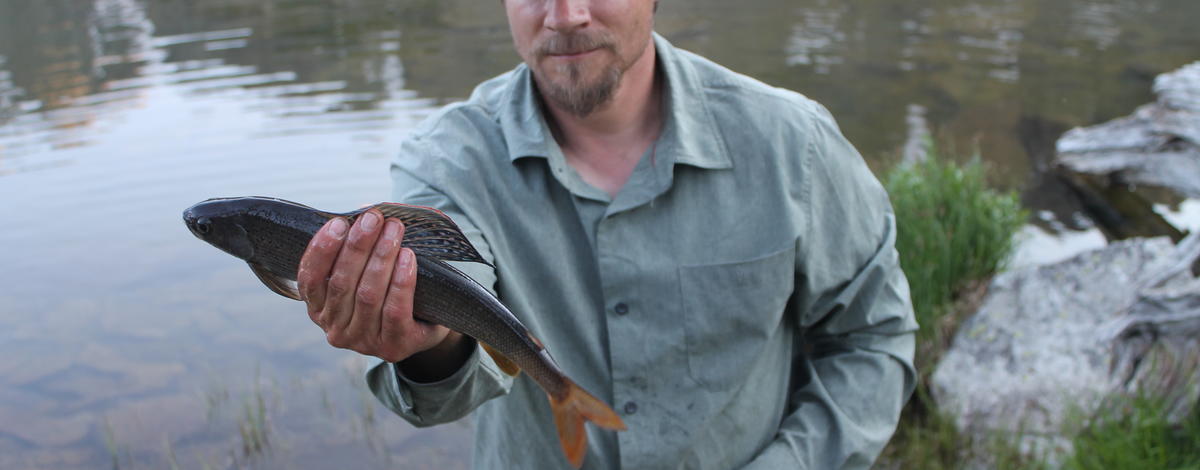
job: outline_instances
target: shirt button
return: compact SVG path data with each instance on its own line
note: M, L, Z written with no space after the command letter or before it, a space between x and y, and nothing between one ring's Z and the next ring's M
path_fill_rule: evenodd
M614 310L616 314L620 315L624 315L628 313L629 309L628 304L623 303L618 303L614 306Z
M626 415L632 415L636 413L638 408L637 404L633 401L629 401L624 404L624 411Z

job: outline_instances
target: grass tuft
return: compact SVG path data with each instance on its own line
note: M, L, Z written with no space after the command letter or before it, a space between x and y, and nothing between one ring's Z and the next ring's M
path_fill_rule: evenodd
M1001 193L988 188L984 166L975 158L963 166L940 156L933 146L929 144L927 160L894 169L883 178L897 218L897 249L910 285L914 310L921 327L917 334L918 346L916 365L920 375L915 395L904 411L899 429L877 464L876 468L889 468L945 470L962 468L968 462L977 460L973 449L985 448L990 451L993 463L1004 468L1039 466L1022 458L1013 445L1002 439L976 446L968 435L959 432L951 419L937 410L929 393L928 379L937 361L946 349L962 315L974 309L981 298L985 281L1000 270L1014 248L1014 236L1027 217L1015 193Z
M1086 427L1079 431L1073 441L1075 453L1061 466L1065 470L1184 469L1200 469L1200 409L1193 409L1192 413L1175 424L1170 418L1171 408L1169 402L1161 397L1143 394L1123 400L1107 408Z
M945 345L954 329L940 327L952 312L955 303L973 282L987 279L999 271L1014 248L1014 235L1028 217L1015 193L1000 193L988 188L984 167L976 157L963 166L943 158L930 144L927 159L911 165L898 167L886 176L885 181L897 218L897 244L903 268L909 279L914 310L922 327L919 333L919 343Z

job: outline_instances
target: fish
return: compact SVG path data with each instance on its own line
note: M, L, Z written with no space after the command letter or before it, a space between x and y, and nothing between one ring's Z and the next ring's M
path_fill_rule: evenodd
M516 377L523 369L547 394L561 447L568 462L575 468L581 467L587 446L585 421L609 430L622 431L627 428L620 417L604 402L577 385L557 364L542 343L489 291L446 261L476 262L489 265L452 220L438 209L395 203L382 203L345 213L326 212L280 198L256 197L212 198L193 205L183 212L184 223L196 237L246 262L260 281L276 294L295 300L302 300L295 285L300 259L313 236L332 218L341 217L352 223L357 217L371 209L378 210L386 218L397 218L406 226L401 246L409 248L416 254L417 270L412 314L416 319L441 325L475 339L505 373Z

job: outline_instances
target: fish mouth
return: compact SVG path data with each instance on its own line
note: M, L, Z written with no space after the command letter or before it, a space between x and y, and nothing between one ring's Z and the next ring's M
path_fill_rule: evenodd
M211 226L209 218L198 215L191 207L183 212L183 219L185 224L192 233L198 238L205 239L207 234L211 232Z

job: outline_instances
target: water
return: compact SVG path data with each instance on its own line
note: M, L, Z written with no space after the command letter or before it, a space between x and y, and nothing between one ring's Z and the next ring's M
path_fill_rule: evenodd
M361 385L362 358L329 347L298 304L265 290L243 264L193 239L179 219L183 207L212 196L271 195L341 212L388 198L387 162L405 131L441 104L467 96L473 85L516 64L499 2L391 0L291 1L213 0L0 1L0 280L0 468L201 468L466 467L470 434L462 424L417 431L375 404ZM1200 36L1191 25L1200 8L1195 0L1107 1L959 0L840 2L829 0L661 2L657 29L677 44L774 85L801 91L827 105L876 171L898 162L916 122L927 122L930 134L962 155L977 153L989 164L995 185L1018 190L1037 215L1028 233L1052 246L1100 244L1085 217L1047 173L1054 139L1067 128L1106 121L1150 100L1153 76L1200 58ZM1174 201L1157 208L1176 224L1195 224L1196 203Z

